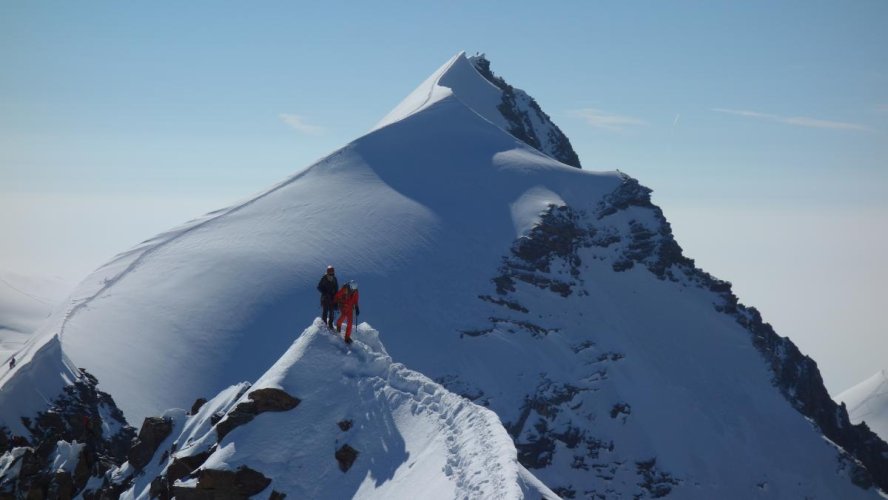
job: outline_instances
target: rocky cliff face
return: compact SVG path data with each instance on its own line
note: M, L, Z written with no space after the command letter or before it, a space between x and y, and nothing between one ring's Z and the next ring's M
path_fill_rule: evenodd
M565 206L552 206L541 216L540 223L514 244L493 282L497 293L480 297L505 313L491 315L489 327L462 332L470 336L488 335L498 329L540 337L559 331L552 321L518 320L515 316L533 315L533 307L519 297L517 284L521 283L563 298L586 294L583 269L589 255L609 262L614 272L623 273L640 266L661 280L695 288L711 299L712 308L743 327L771 373L772 384L793 408L810 420L823 435L837 445L837 467L852 482L865 490L874 485L888 491L888 446L863 424L851 425L844 405L838 406L827 393L814 360L802 354L790 339L778 336L754 308L744 306L731 291L731 283L719 280L696 267L693 260L684 256L662 211L651 202L649 190L627 175L622 185L606 197L591 214ZM522 464L534 471L543 471L557 462L569 462L572 469L596 477L599 488L578 487L588 481L563 479L549 486L566 498L584 497L611 498L626 493L614 484L635 484L635 498L667 496L677 486L689 486L679 471L665 471L654 456L627 461L620 456L621 434L606 432L601 424L602 414L610 421L625 424L634 418L632 403L616 399L603 405L596 393L608 391L607 382L612 368L617 368L626 356L621 352L605 349L590 340L573 345L573 354L585 368L575 381L553 380L543 375L518 410L501 412L518 416L506 424L516 442ZM465 395L485 402L485 396L476 390ZM621 223L611 222L623 215ZM583 423L598 420L594 426Z
M499 88L503 92L502 101L497 108L510 125L508 130L512 135L533 147L568 165L581 168L578 156L573 149L568 138L541 108L536 100L520 89L514 88L502 78L495 75L490 68L490 61L483 55L477 55L469 59L476 69L491 83Z
M864 425L851 425L845 406L837 404L828 394L815 361L802 353L789 338L779 336L755 308L743 305L732 291L730 283L716 278L696 267L693 260L686 258L672 236L670 226L660 210L650 203L650 190L639 186L633 179L627 178L626 183L615 195L621 201L613 207L617 209L630 205L649 206L654 209L661 226L657 234L644 231L633 232L634 237L622 262L643 264L660 279L675 279L675 273L682 273L697 286L715 293L721 300L713 306L719 311L731 317L749 332L751 341L764 358L773 375L773 383L794 408L813 421L824 435L843 449L852 459L852 481L867 489L873 484L888 492L888 445ZM857 461L865 467L857 467Z
M101 484L106 472L125 461L135 432L127 423L111 396L96 389L97 380L85 371L81 371L81 377L64 388L64 393L47 405L46 410L21 419L28 435L13 435L6 427L0 427L0 498L71 498L86 491L89 484Z
M251 423L257 415L268 412L286 412L297 407L300 401L280 389L262 388L250 391L250 384L244 383L227 389L211 400L198 399L187 414L181 410L171 410L160 416L146 418L123 463L107 472L102 483L84 492L84 497L97 499L116 498L126 492L140 498L178 499L248 498L266 490L272 481L261 472L244 465L235 469L204 467L205 463L220 450L222 440L235 429ZM270 498L282 500L286 495L271 489Z

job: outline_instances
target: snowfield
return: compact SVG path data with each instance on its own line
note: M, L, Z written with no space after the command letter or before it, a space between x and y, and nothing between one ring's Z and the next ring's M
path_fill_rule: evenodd
M538 495L572 498L880 498L877 484L888 485L888 445L850 425L823 389L816 366L731 294L730 284L708 276L682 254L661 211L650 202L650 191L620 172L589 172L556 160L570 145L527 94L512 88L513 107L503 106L507 91L485 76L485 60L458 54L433 74L367 134L257 196L186 223L121 254L92 274L22 350L23 365L0 377L0 426L34 409L19 402L48 398L65 384L67 356L96 376L134 425L151 416L165 415L151 425L173 427L156 453L127 495L144 497L174 459L209 454L199 471L177 478L170 488L201 488L226 471L259 480L247 467L271 480L270 488L293 497L463 498L513 498ZM352 278L360 283L362 317L386 336L384 349L375 330L362 323L351 350L317 324L298 334L321 310L315 286L328 263L335 266L341 284ZM281 390L301 401L293 409L259 414L219 438L218 428L236 422L260 389ZM334 456L346 443L359 454L344 476ZM547 137L546 154L516 137L520 129ZM110 474L121 485L142 465L125 464ZM194 417L170 408L189 408L196 398L211 399ZM350 419L350 431L337 424Z

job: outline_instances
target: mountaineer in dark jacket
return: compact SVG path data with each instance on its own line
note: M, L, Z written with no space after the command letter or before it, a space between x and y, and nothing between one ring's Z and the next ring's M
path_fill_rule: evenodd
M334 312L334 297L338 290L338 281L335 275L334 267L331 265L327 267L325 275L321 277L316 289L321 293L320 300L322 308L322 318L326 325L332 330L333 326Z

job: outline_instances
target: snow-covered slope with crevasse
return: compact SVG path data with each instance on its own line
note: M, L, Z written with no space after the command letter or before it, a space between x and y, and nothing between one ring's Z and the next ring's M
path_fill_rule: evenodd
M841 393L836 397L837 401L845 403L852 422L857 423L864 422L877 434L884 440L888 441L888 372L884 369L859 384Z
M160 491L158 484L169 484L176 495L184 487L208 488L213 485L201 484L207 471L231 471L248 468L271 481L263 488L262 498L274 491L296 498L500 498L504 499L556 497L518 463L514 444L494 413L452 393L426 377L392 361L375 331L363 323L354 334L354 343L348 347L318 320L304 331L276 363L253 384L238 384L205 404L195 415L187 417L181 412L166 412L175 428L121 498L149 498L152 489ZM261 413L229 431L220 439L218 432L241 404L248 403L261 390L281 391L299 400L295 408ZM174 480L175 466L199 455L200 467L191 474ZM341 466L335 452L344 448L356 451L351 463ZM120 483L132 475L133 468L129 462L111 475Z
M319 315L315 285L327 264L335 264L340 280L355 279L361 284L361 315L384 332L391 356L447 388L495 411L513 438L520 462L560 496L622 498L676 496L682 498L876 498L874 483L888 485L887 444L850 423L825 392L815 365L730 293L730 285L701 272L681 252L663 215L637 181L617 173L594 173L567 166L516 138L491 113L503 102L493 86L462 53L447 63L371 132L253 199L204 216L149 240L99 269L78 288L65 311L44 327L41 339L59 333L68 355L97 376L133 422L171 407L187 407L197 396L209 397L240 381L258 379L290 345L307 319Z

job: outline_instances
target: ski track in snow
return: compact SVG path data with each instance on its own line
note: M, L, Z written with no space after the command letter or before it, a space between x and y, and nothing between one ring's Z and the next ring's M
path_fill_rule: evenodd
M478 498L482 493L485 498L510 498L502 495L508 491L508 485L502 475L490 465L498 465L488 450L503 448L502 435L498 443L492 429L504 430L495 414L451 393L438 384L398 363L394 363L375 338L376 348L359 340L356 334L354 343L344 351L347 356L355 355L357 363L346 362L344 373L354 379L364 379L373 386L378 397L383 398L385 389L398 391L401 397L411 400L411 414L416 415L423 412L433 415L438 414L437 431L444 436L448 455L444 471L446 475L454 478L458 494L455 498ZM379 335L363 323L360 332L365 335ZM314 324L315 329L324 329L321 319L317 319ZM470 410L470 406L475 407L474 412Z
M100 289L90 296L81 300L67 311L59 329L59 336L63 335L65 327L70 319L80 310L84 308L120 281L128 274L134 270L153 253L167 245L192 232L205 227L251 205L296 181L311 170L308 168L294 175L263 193L240 204L218 211L212 212L206 215L218 214L205 220L196 219L193 225L186 224L178 230L173 230L168 233L172 233L170 237L155 244L146 249L120 272L111 278L105 278ZM322 159L318 163L327 161L342 153L345 148L342 148ZM129 255L126 253L117 258ZM114 263L116 259L109 264Z
M57 333L59 337L63 336L66 326L71 318L118 283L155 252L169 244L194 231L205 227L229 215L237 212L268 196L294 182L309 172L309 167L256 196L234 206L210 212L203 217L196 219L177 228L161 234L142 244L148 246L122 270L112 277L102 279L102 285L97 291L85 298L73 300L65 312L58 327ZM17 366L0 376L0 387L17 372L19 368L32 358L31 353L35 345L41 346L46 342L47 335L32 335L13 355L18 361ZM131 255L137 251L138 247L132 250L122 253L87 278L95 277L101 270L110 266ZM340 154L346 148L342 148L321 159L318 163L331 159ZM166 235L170 236L153 244L149 242Z
M413 413L425 412L432 413L440 412L438 428L446 444L448 455L444 473L448 476L454 477L459 498L476 498L487 483L494 482L494 491L502 491L506 486L499 475L482 476L483 471L494 472L489 470L489 457L484 457L476 450L466 450L466 440L474 441L473 445L486 450L495 449L497 445L492 437L491 425L501 426L499 422L482 421L479 415L467 415L469 403L461 398L454 398L441 387L428 380L412 382L408 377L412 374L401 365L393 365L388 380L389 385L414 401ZM480 467L469 467L476 460L484 461ZM456 425L459 419L467 420L462 426ZM471 435L466 432L466 428L472 429Z

